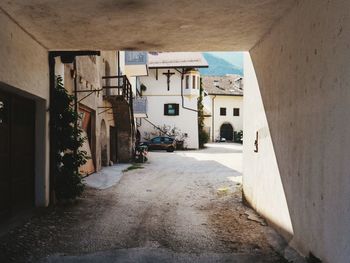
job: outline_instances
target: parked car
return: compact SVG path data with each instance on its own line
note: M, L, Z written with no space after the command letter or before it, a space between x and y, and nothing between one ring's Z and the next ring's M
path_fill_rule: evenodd
M153 138L147 142L145 143L148 147L149 150L165 150L168 152L173 152L176 148L176 143L175 139L165 136L159 136Z

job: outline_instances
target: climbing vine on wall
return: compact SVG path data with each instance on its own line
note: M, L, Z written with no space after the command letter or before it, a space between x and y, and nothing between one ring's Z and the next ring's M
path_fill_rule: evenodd
M198 106L198 130L199 146L200 148L204 148L204 144L208 142L209 140L209 135L204 129L204 118L203 95L202 78L200 81L200 95L198 99L197 108Z
M87 162L87 153L79 149L83 144L85 139L82 135L82 131L76 124L79 119L79 115L73 110L72 106L74 102L74 97L68 93L64 87L61 76L57 76L55 85L54 96L51 102L51 114L52 142L52 147L55 154L55 161L54 165L55 173L55 191L57 199L74 199L82 194L84 187L81 176L79 172L79 167Z

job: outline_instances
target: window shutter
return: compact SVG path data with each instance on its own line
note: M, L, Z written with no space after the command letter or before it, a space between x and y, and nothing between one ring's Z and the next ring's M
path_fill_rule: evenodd
M164 115L168 115L168 104L164 104Z
M226 116L226 108L220 108L220 115L222 116Z
M175 115L179 115L179 104L174 104L175 108Z

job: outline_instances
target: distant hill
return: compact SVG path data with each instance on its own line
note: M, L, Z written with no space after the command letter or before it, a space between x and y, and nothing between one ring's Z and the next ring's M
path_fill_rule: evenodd
M237 74L243 76L243 68L236 66L221 58L215 56L208 53L203 53L203 55L208 63L209 64L209 68L204 68L200 69L200 73L203 75L214 75L219 76L229 74Z

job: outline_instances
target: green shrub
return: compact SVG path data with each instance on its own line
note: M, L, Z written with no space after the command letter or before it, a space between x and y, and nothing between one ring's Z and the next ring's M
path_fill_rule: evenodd
M50 106L51 116L50 123L52 131L52 142L51 146L55 154L54 172L55 174L55 192L58 200L65 199L73 199L81 195L84 189L84 185L79 170L80 166L86 163L88 157L86 152L79 150L86 138L82 137L82 130L75 125L79 118L78 113L73 110L71 105L74 105L74 97L68 94L63 85L61 76L56 76L56 85L54 93L54 98L51 102L51 108Z
M207 142L208 144L209 139L209 135L205 130L201 129L200 131L199 129L199 146L200 148L204 148L204 146Z
M198 99L197 105L198 109L198 132L199 148L204 148L204 144L208 142L209 140L210 135L204 130L204 117L203 94L202 79L200 79L200 95Z

